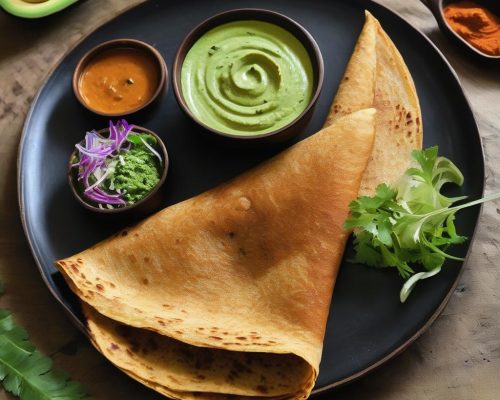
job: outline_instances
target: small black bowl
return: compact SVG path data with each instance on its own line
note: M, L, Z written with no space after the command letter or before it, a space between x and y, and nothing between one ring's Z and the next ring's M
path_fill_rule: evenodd
M94 47L83 56L78 63L73 73L72 82L73 91L77 99L85 108L94 113L102 116L111 117L126 116L143 110L158 99L161 93L168 90L168 70L165 62L159 51L147 43L133 39L114 39L100 44ZM106 112L93 107L88 104L81 92L80 83L83 74L87 66L98 56L108 51L118 49L133 49L141 52L154 62L156 69L156 74L155 81L156 88L150 98L138 106L122 112Z
M447 5L460 2L458 0L421 0L430 10L433 14L439 26L440 30L454 42L462 51L466 55L471 56L476 60L491 65L500 65L500 56L494 56L484 53L470 44L456 32L453 29L446 20L443 10ZM500 15L500 2L497 0L474 0L479 4L488 9L497 15Z
M88 210L101 214L109 214L113 215L126 213L127 215L141 217L152 213L160 209L163 203L163 196L160 189L165 182L169 166L169 157L165 145L159 136L151 130L140 126L134 125L133 131L139 133L146 133L155 137L157 141L155 150L159 152L163 159L163 169L159 181L149 194L140 200L133 204L122 207L109 209L107 208L100 208L88 202L82 195L77 183L77 168L72 166L77 156L77 152L75 149L71 154L69 159L67 176L69 185L72 193L78 203ZM105 137L109 134L109 128L98 130L98 134Z
M243 8L222 12L202 22L191 31L182 41L174 58L172 79L175 96L181 108L190 118L207 131L229 140L235 139L241 142L265 143L272 143L284 141L303 131L311 117L322 88L324 76L324 64L319 46L309 32L297 22L286 16L276 12L263 9L251 8ZM199 120L190 110L185 100L182 92L181 71L187 53L197 40L206 32L220 25L231 22L245 20L255 20L267 22L278 26L286 30L296 37L305 48L310 58L313 70L313 95L306 109L289 124L270 132L258 135L244 136L223 132L210 127Z

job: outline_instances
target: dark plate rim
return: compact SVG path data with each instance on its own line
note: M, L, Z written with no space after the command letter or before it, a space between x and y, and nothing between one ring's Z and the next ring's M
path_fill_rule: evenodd
M17 182L18 202L21 222L28 244L36 265L43 280L52 295L61 305L74 324L85 336L89 337L86 326L74 315L64 301L54 290L43 270L34 239L31 237L30 228L27 223L25 209L23 181L21 173L21 167L25 144L31 119L37 102L47 83L49 78L64 61L70 53L91 35L99 29L134 8L140 7L142 3L124 8L120 13L97 27L80 39L60 57L59 61L48 72L43 83L33 99L24 123L18 149L17 160ZM362 370L352 374L340 380L313 390L311 394L313 396L328 392L335 388L351 383L365 376L387 363L401 353L419 338L432 324L442 312L448 303L460 280L465 266L468 262L475 239L483 207L481 204L465 258L461 265L460 270L449 291L441 303L423 326L402 344L384 357ZM426 42L440 58L448 69L458 88L462 94L470 114L475 132L473 132L479 141L481 157L481 168L483 172L482 187L482 196L484 196L486 179L484 166L485 162L484 147L483 143L471 104L453 67L438 47L419 29L414 26L405 18L386 6L378 3L373 0L365 0L369 2L370 11L380 9L405 24Z

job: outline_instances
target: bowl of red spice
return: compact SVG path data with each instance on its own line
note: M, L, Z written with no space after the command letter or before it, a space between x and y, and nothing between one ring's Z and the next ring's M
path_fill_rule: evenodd
M441 30L458 45L468 55L473 56L476 60L480 60L496 64L500 63L500 2L496 0L421 0L433 13Z

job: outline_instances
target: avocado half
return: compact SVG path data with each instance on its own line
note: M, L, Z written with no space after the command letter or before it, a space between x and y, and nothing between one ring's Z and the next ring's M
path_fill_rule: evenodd
M57 12L77 2L79 0L0 0L0 6L6 11L16 16L26 18L40 18Z

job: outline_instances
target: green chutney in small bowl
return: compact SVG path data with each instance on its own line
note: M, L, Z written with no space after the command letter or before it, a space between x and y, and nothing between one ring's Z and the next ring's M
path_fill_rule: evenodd
M197 122L205 128L220 135L244 139L262 138L275 135L290 137L298 129L291 129L314 105L320 92L323 75L323 62L316 43L303 27L287 17L267 10L243 9L222 13L204 22L191 32L180 47L174 63L174 89L181 107Z

